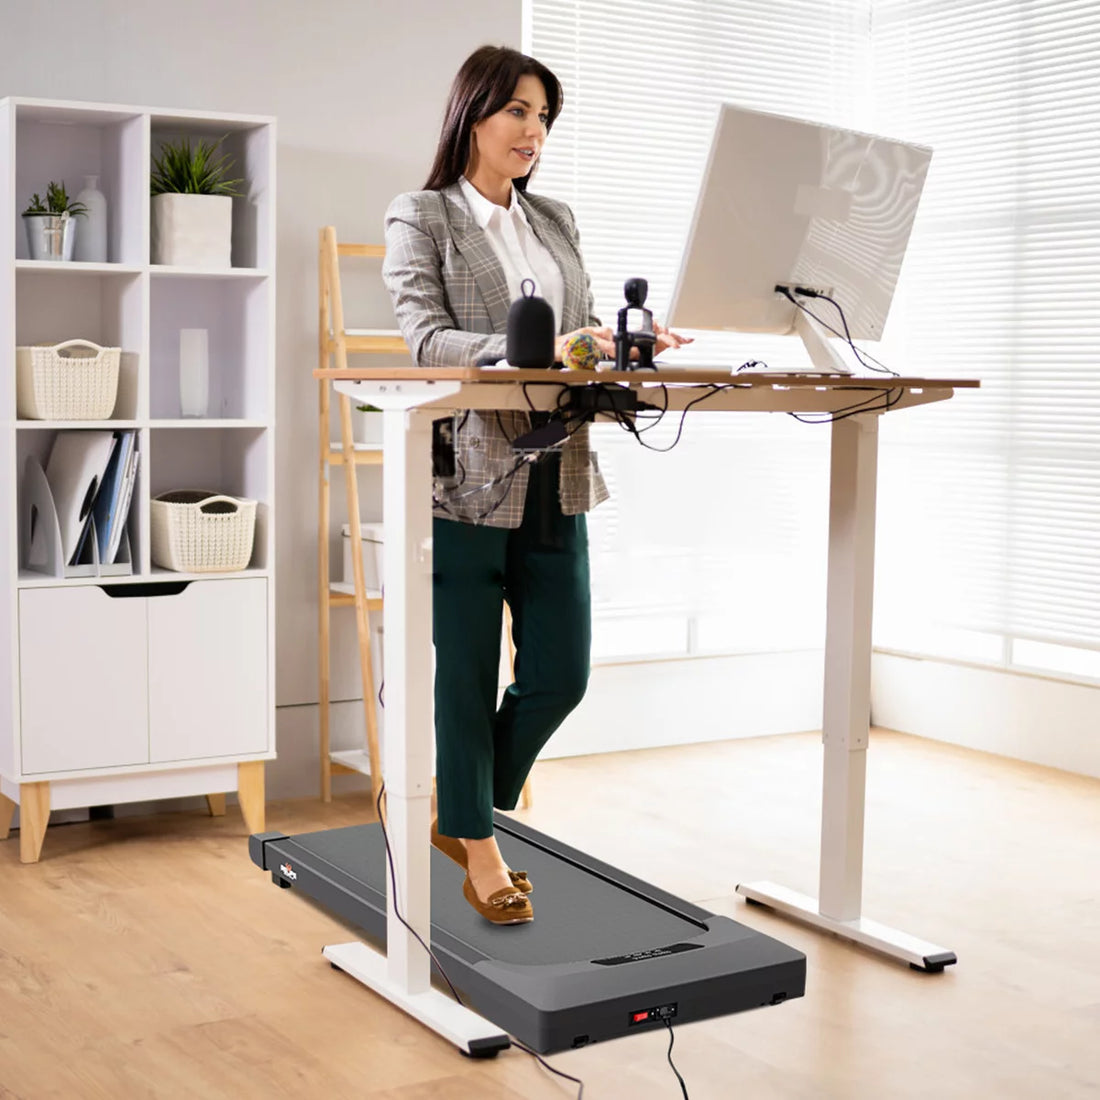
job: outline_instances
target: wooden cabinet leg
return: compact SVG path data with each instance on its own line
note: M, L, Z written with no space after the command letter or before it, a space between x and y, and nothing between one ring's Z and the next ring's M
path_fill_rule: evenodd
M0 793L0 840L8 839L11 824L16 806L15 802Z
M208 806L210 816L224 816L226 813L226 797L225 793L215 793L205 795Z
M36 863L39 858L48 822L50 810L49 782L20 784L20 860L24 863Z
M243 817L250 833L262 833L265 828L264 760L238 763L238 797Z

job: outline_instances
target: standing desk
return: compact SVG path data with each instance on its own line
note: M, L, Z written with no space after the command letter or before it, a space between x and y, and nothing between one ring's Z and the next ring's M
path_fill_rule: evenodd
M767 881L737 884L736 892L757 903L932 973L956 962L954 951L862 916L862 870L866 759L869 732L871 640L878 421L883 413L949 399L957 389L979 386L975 380L732 373L727 369L663 369L635 372L406 367L316 370L316 377L332 379L335 390L383 410L384 437L386 729L384 767L387 792L386 817L397 888L387 890L387 953L357 943L324 948L328 959L454 1042L496 1032L490 1023L431 987L429 955L397 917L394 903L426 944L430 939L430 811L433 714L431 607L431 421L454 410L555 410L563 385L615 384L639 391L640 398L669 411L792 412L823 415L857 411L832 422L823 727L824 760L819 892L816 898Z

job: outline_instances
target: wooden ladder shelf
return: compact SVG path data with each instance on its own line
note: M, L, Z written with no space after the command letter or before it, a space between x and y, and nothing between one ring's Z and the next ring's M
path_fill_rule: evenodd
M360 515L357 467L383 463L382 448L355 445L350 397L339 394L340 441L330 441L331 381L319 379L319 504L318 529L319 675L320 775L322 801L331 802L333 774L369 774L373 801L377 802L381 788L382 771L371 647L371 615L383 611L383 593L366 589L360 542ZM407 346L399 331L345 329L339 266L341 258L383 258L384 245L339 243L334 226L319 230L319 367L347 369L350 354L407 354ZM366 734L366 749L336 750L331 749L330 704L331 658L331 609L355 607ZM330 470L343 468L352 553L353 584L332 582L330 548L331 497ZM510 616L505 608L505 621L511 670L515 673ZM521 805L526 808L533 803L529 779L523 788Z

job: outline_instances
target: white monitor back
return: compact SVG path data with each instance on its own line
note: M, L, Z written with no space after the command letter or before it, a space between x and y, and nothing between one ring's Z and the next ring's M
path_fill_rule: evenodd
M882 334L931 156L928 148L820 124L722 104L668 315L670 324L682 328L785 333L793 330L797 308L774 288L779 284L804 286L832 294L843 309L853 338L875 340ZM833 325L838 318L821 302L822 315Z

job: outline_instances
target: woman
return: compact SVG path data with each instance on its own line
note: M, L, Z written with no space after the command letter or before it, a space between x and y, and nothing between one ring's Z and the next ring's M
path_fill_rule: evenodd
M531 428L527 413L472 411L457 418L452 455L437 452L433 515L436 767L438 817L432 828L433 843L467 870L462 892L474 909L495 924L523 923L533 918L529 883L521 872L509 872L493 835L492 808L512 809L541 747L580 700L587 686L590 655L590 593L585 513L608 496L583 424L559 451L532 465L519 459L510 442ZM614 356L613 334L596 319L572 213L564 203L527 194L527 184L561 105L561 84L544 65L512 49L485 46L466 59L453 84L434 163L423 191L398 196L387 211L384 275L400 327L418 366L464 366L505 357L507 311L527 278L555 310L558 357L569 338L589 332L604 355ZM516 679L496 706L503 600L512 611ZM682 339L658 327L657 351L680 345Z

